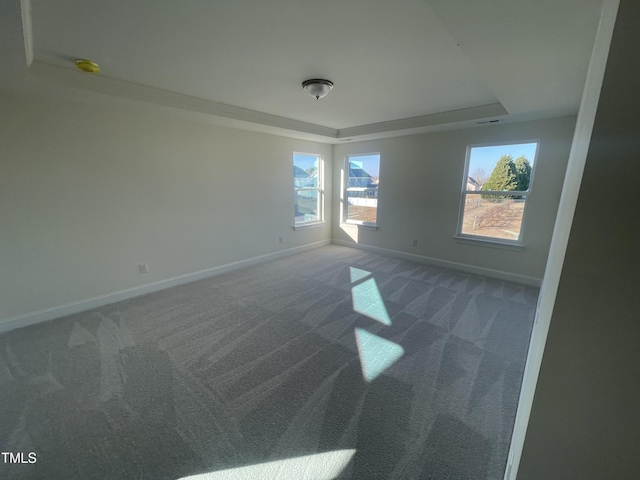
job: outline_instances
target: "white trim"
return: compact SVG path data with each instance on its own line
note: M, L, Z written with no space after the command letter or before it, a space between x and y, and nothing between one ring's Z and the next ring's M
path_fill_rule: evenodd
M302 230L306 229L311 228L325 227L328 226L328 222L324 221L312 221L314 222L301 223L297 224L292 227L294 231L298 230Z
M510 250L519 251L523 250L524 246L523 244L515 241L511 242L504 239L499 239L496 237L489 237L473 236L461 234L454 236L455 241L464 244L474 245L478 246Z
M369 223L356 221L352 220L348 220L340 222L340 226L354 227L361 228L369 230L379 230L379 228L378 224Z
M472 120L477 120L491 118L508 115L508 112L500 102L491 104L448 111L395 120L381 122L345 128L337 130L337 138L341 139L366 135L431 126L455 123Z
M218 275L249 266L284 257L325 246L331 244L330 239L258 256L163 280L118 291L26 314L13 317L0 321L0 334L11 330L28 326L107 305L113 303L202 279Z
M526 196L530 195L530 190L524 191L509 191L505 190L501 191L491 191L475 190L477 191L469 190L464 190L462 194L488 195L505 196L509 197L520 196Z
M582 96L554 230L541 290L528 353L510 447L509 460L505 473L504 480L515 480L517 476L541 365L570 233L597 109L609 51L619 4L619 0L605 0L586 78Z
M48 83L52 82L69 87L120 98L124 98L207 115L263 125L316 135L332 140L337 141L337 130L332 128L248 109L182 94L158 88L118 79L102 75L88 75L78 74L77 70L63 67L37 60L29 68L30 73Z
M21 0L21 9L23 29L24 49L25 47L26 66L28 67L32 64L34 59L33 40L33 34L31 12L31 0Z
M76 69L56 65L40 60L33 61L33 52L31 47L31 54L27 53L27 62L31 74L41 79L48 84L54 83L64 87L102 94L115 98L125 99L143 102L215 118L223 121L226 125L243 129L256 125L278 130L273 134L296 137L300 134L315 136L311 140L335 144L339 143L341 139L358 137L375 138L399 136L427 132L440 126L450 127L472 121L505 116L509 114L501 103L496 103L419 116L339 129L261 112L195 97L102 75L93 76L78 74ZM24 3L31 0L20 0ZM25 36L25 48L27 43Z
M377 191L378 189L378 187L348 187L347 190L348 191L360 192L371 191Z
M362 244L358 244L338 239L332 239L333 244L365 250L384 255L406 260L429 264L434 266L456 270L479 275L518 283L530 286L539 287L541 283L541 279L524 275L516 274L488 268L475 266L461 263L408 253L400 251Z

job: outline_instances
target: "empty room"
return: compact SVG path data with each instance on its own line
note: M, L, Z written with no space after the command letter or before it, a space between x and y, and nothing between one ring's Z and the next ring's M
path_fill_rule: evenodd
M493 480L635 478L639 466L628 459L635 441L628 432L639 395L633 337L631 278L634 193L637 150L637 99L621 99L620 90L638 82L638 6L629 0L461 1L428 0L246 1L5 0L0 15L0 479L165 479L169 480L268 479L456 479ZM616 159L616 173L602 166Z

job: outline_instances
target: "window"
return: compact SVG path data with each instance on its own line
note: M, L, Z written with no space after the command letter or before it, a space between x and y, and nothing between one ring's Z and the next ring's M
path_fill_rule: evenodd
M294 207L294 212L295 226L323 222L323 214L322 210L324 201L323 176L323 161L321 156L308 154L294 153L293 158Z
M344 177L344 206L343 219L347 222L372 225L377 225L377 212L379 181L380 154L368 154L366 155L355 155L346 157Z
M531 190L537 147L537 142L469 147L466 160L458 235L467 238L489 239L502 243L520 243L526 203Z

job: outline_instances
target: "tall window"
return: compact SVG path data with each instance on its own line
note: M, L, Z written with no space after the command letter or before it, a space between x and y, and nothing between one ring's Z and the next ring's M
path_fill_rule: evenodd
M344 178L344 208L343 217L346 222L373 225L377 225L377 217L378 195L380 172L380 154L346 156Z
M513 144L484 146L472 146L468 148L463 184L463 190L458 235L464 237L491 239L503 243L520 243L522 235L522 227L527 199L531 191L533 172L538 144L534 142Z
M294 207L294 217L296 226L320 222L324 220L322 211L324 198L323 177L323 161L321 156L309 154L294 153L293 158Z

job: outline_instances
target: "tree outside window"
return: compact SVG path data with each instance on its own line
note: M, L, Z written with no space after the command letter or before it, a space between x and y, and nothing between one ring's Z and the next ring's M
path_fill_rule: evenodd
M461 212L458 235L464 237L479 237L483 239L494 239L503 243L520 243L522 234L526 203L531 190L534 163L537 151L537 142L503 145L475 146L469 147L466 163Z

